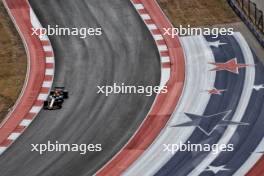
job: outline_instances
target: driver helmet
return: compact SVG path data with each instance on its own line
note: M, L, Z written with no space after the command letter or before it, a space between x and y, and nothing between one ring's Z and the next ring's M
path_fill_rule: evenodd
M55 96L59 96L60 94L58 90L55 90L54 95Z

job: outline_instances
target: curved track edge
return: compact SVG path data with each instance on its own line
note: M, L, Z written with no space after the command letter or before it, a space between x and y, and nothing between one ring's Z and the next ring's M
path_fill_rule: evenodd
M27 0L2 0L3 3L19 34L22 39L27 55L28 69L24 86L20 96L12 110L7 116L0 126L0 156L4 153L25 130L31 123L40 111L42 108L44 102L49 94L50 88L51 90L54 75L55 63L53 50L50 42L47 36L39 36L31 35L33 26L35 28L42 28L36 16Z

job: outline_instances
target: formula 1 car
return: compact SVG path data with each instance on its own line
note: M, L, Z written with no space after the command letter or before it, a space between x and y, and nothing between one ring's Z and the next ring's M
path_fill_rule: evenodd
M50 90L50 95L48 97L46 101L44 101L44 106L43 108L47 110L54 110L61 109L62 107L62 105L64 101L64 99L67 99L68 97L68 93L65 89L64 87L55 87L55 89L51 91Z

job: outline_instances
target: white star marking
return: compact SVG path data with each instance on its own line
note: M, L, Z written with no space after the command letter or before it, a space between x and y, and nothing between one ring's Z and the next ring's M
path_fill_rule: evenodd
M254 85L253 88L254 89L257 91L261 90L259 89L264 89L264 84L260 84L262 85Z
M204 170L207 171L211 171L215 174L216 174L221 171L229 171L230 169L225 168L225 165L221 165L223 166L209 166Z
M218 48L220 45L224 45L228 43L221 43L220 40L218 41L212 42L208 42L210 47L211 46Z

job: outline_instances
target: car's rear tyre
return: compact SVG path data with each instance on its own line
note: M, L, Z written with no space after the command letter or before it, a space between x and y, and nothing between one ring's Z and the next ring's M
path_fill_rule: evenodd
M68 92L66 91L63 92L63 97L64 99L68 99Z

